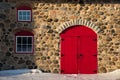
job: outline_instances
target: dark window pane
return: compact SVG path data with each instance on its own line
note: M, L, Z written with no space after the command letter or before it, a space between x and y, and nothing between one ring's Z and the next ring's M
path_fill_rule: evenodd
M21 45L17 45L17 52L20 52L21 50Z
M21 44L21 37L17 37L17 44Z
M23 15L26 15L26 11L23 11Z
M19 20L22 20L22 16L19 15Z
M22 44L27 44L27 37L23 37L22 40L23 38L22 42L23 40Z
M22 15L22 12L20 10L19 15Z
M28 44L32 44L32 37L28 37Z
M23 16L23 20L26 20L26 16Z
M30 20L30 16L26 16L27 19L25 20Z
M27 12L27 15L30 15L30 12Z
M28 51L31 52L32 50L32 45L28 45Z
M22 49L24 52L27 51L27 45L22 45Z

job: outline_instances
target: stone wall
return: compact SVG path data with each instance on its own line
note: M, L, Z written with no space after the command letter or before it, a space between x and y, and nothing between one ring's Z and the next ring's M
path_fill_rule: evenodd
M74 2L64 3L60 2L60 1L55 3L55 0L48 2L38 1L28 0L24 1L12 0L0 0L1 1L0 6L0 70L9 69L13 69L28 68L32 69L33 68L38 68L42 70L44 72L48 72L59 73L60 71L60 39L59 32L55 29L58 29L63 23L78 19L82 19L81 20L90 22L95 25L101 30L98 34L97 32L98 38L98 69L99 73L103 73L112 71L116 69L120 69L120 4L106 3L108 4L102 3L97 3L84 4L86 3L81 4ZM18 31L23 29L32 31L34 34L34 54L16 54L14 51L15 43L14 34ZM23 5L27 5L29 4L32 9L32 22L18 22L17 19L16 11L17 6Z

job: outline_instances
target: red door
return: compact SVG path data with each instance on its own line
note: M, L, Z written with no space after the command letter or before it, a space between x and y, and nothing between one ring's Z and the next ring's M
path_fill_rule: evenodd
M67 73L72 74L73 73L77 74L77 61L76 57L78 56L76 56L77 50L76 49L77 41L76 37L63 37L61 40L61 50L62 48L61 57L61 66L62 64L61 69L61 73Z
M92 74L97 73L97 41L95 37L96 36L84 36L86 37L82 36L78 38L78 44L77 42L78 46L77 49L78 47L78 60L77 58L78 62L78 73L87 74Z
M61 36L61 73L66 74L79 74L77 73L86 74L90 74L97 73L97 35L90 29L84 26L76 26L69 28L62 33Z

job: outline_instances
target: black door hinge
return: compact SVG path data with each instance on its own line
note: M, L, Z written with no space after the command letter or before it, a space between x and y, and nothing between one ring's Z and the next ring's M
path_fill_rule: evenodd
M62 41L64 41L63 37L61 40Z
M97 41L97 39L93 39L93 41Z

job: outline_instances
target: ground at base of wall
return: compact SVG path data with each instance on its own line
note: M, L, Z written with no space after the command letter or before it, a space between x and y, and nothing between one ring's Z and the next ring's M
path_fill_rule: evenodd
M88 74L90 75L84 74L59 74L47 73L43 73L40 71L36 69L31 69L33 70L27 69L23 69L21 70L14 70L0 71L0 80L120 80L120 70L116 70L112 72L108 73L96 74Z

